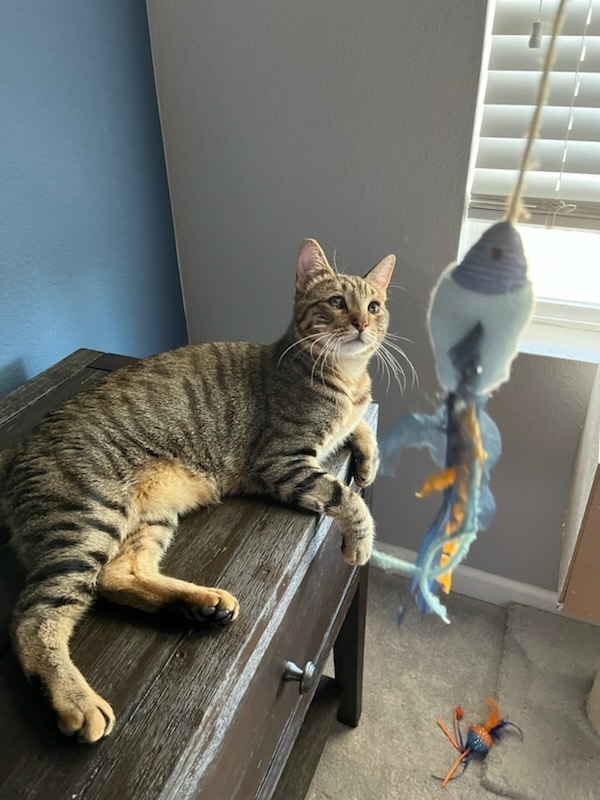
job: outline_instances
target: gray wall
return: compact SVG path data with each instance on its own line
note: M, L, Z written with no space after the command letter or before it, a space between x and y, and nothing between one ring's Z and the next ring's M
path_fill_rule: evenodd
M155 69L190 340L230 339L271 340L279 335L290 318L296 250L303 236L316 237L341 268L362 273L390 251L399 256L391 308L393 329L414 341L405 347L420 375L420 386L402 393L377 385L383 428L403 411L433 409L438 391L424 321L429 291L442 268L456 256L463 209L487 5L480 0L400 2L396 0L300 0L282 3L276 0L232 1L148 0ZM507 452L493 479L501 510L492 531L472 549L469 564L547 588L556 588L564 498L587 388L586 366L529 357L517 366L514 382L502 389L491 408L504 430ZM385 541L415 549L435 507L413 497L430 465L422 454L407 453L395 479L379 482L375 495L379 537ZM556 417L571 419L567 429L556 435Z

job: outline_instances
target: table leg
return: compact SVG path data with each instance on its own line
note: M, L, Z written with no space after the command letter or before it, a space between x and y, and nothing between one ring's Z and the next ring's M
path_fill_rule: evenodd
M368 576L368 565L359 568L358 584L351 604L334 646L334 656L335 678L341 687L340 703L337 717L340 722L356 728L360 719L362 708L363 667Z

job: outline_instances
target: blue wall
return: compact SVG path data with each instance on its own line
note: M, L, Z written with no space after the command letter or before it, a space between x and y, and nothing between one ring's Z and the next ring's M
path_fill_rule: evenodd
M186 335L153 76L144 0L0 0L0 394L8 391L80 346L140 356L184 344Z

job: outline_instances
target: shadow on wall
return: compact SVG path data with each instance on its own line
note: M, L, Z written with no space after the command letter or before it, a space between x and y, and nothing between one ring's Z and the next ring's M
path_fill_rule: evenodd
M1 393L5 394L11 391L15 388L21 385L27 380L27 376L24 363L20 357L4 365L0 365L0 383Z

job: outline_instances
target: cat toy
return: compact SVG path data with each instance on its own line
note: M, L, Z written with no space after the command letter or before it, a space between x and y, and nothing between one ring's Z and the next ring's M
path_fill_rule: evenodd
M461 721L465 714L460 706L454 710L453 721L454 734L452 734L440 718L436 719L437 724L460 754L445 777L441 781L442 788L446 787L449 781L460 776L454 774L462 764L462 774L466 770L474 755L487 756L493 745L500 740L502 735L509 728L516 729L522 740L523 736L521 729L506 718L502 718L496 701L491 697L486 699L489 711L487 719L484 723L471 725L468 730L466 740L463 736L461 729Z
M425 497L437 490L442 493L441 506L423 539L415 564L375 550L372 563L412 577L412 590L420 611L435 613L448 623L447 611L437 596L439 589L449 594L453 570L466 556L479 531L488 528L496 507L489 487L490 471L501 455L500 431L485 410L490 394L508 380L512 362L517 354L519 339L533 312L534 296L521 239L515 225L523 211L521 200L523 181L539 126L555 49L556 38L564 19L565 0L561 0L545 62L536 105L516 184L505 220L488 228L459 264L449 266L442 274L431 294L427 320L438 380L445 393L444 403L432 415L416 413L405 415L395 422L380 442L381 465L379 474L391 475L401 449L409 447L426 448L441 471L430 476L417 496Z
M479 531L488 527L496 507L489 486L490 471L500 456L501 440L497 426L485 411L489 393L508 378L511 363L516 355L519 335L530 317L533 305L533 292L519 235L511 223L503 222L489 228L458 266L451 266L442 275L433 293L428 314L428 325L435 356L438 378L446 393L444 404L432 415L412 414L400 417L381 442L382 473L388 473L398 450L407 447L426 447L442 471L428 477L418 496L425 497L437 490L443 493L440 509L425 536L415 564L401 563L376 551L375 562L384 566L399 566L414 578L412 587L420 610L435 612L448 623L447 611L435 594L438 586L450 592L452 570L463 560Z

